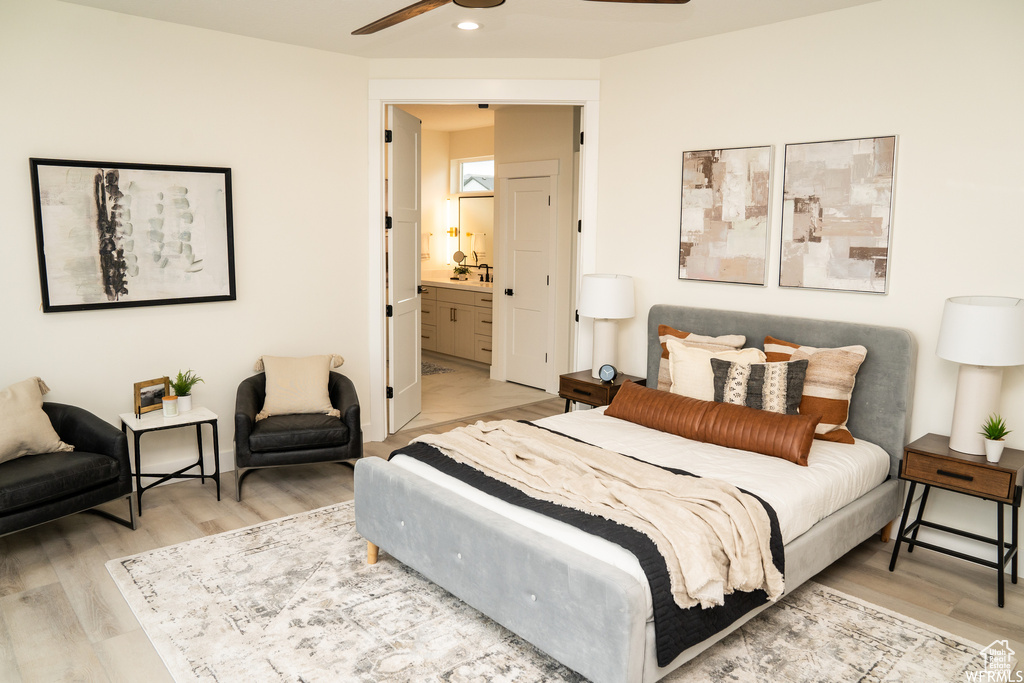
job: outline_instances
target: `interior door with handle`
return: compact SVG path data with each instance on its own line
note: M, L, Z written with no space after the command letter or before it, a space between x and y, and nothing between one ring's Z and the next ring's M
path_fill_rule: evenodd
M388 318L388 384L392 391L389 407L389 433L395 433L421 412L421 344L420 248L421 200L420 193L421 121L395 106L387 106L387 127L392 133L391 142L387 144L387 177L386 190L387 214L391 220L391 227L387 231L387 266L388 280L387 297L390 314Z

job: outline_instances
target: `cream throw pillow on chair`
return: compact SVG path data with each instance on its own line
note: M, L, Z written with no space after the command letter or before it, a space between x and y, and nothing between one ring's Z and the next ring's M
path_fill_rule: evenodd
M47 415L42 408L42 396L50 390L40 378L33 377L11 385L0 392L0 463L14 459L22 456L63 451L68 452L73 451L74 447L61 441Z
M332 405L328 390L329 373L332 367L339 367L345 360L337 355L320 355L299 358L263 356L257 361L255 369L266 371L266 395L263 409L255 416L258 421L274 415L320 413L340 418L340 412Z

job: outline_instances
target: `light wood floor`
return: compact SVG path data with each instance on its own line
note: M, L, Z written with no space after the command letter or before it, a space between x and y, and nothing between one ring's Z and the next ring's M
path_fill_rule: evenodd
M241 504L233 499L233 474L226 477L221 502L216 501L212 484L191 480L160 487L147 492L139 528L135 532L93 515L80 514L0 538L0 682L9 683L72 681L159 682L171 679L103 565L108 560L352 499L352 470L341 465L313 465L256 472L246 478ZM896 573L887 571L892 545L870 539L815 578L820 582L985 645L1006 637L1020 658L1024 652L1024 585L1007 585L1006 608L996 608L993 571L923 550L902 554ZM559 398L429 428L402 432L381 443L367 444L366 455L382 457L420 433L436 432L481 419L533 419L560 412L565 405ZM108 508L123 513L119 504Z

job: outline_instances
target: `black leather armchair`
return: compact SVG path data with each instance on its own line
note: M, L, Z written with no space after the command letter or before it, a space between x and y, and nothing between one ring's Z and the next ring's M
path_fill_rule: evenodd
M324 462L341 462L351 466L363 453L359 402L353 383L347 377L332 371L329 375L328 391L332 405L341 412L340 418L322 414L295 414L271 416L257 422L255 417L262 408L266 397L266 375L262 373L249 377L239 385L236 396L235 427L235 458L236 500L241 501L241 480L254 469Z
M83 511L92 511L135 530L135 519L132 499L133 491L127 438L120 430L82 408L58 403L43 403L43 408L62 442L75 446L75 451L27 455L0 464L0 536ZM96 506L123 497L127 499L130 517L126 520L100 510L89 510Z

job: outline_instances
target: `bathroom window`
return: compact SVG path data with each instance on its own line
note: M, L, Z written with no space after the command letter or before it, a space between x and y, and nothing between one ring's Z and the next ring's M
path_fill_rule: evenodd
M487 193L494 193L494 157L480 157L482 158L458 159L452 161L452 192L456 194Z

